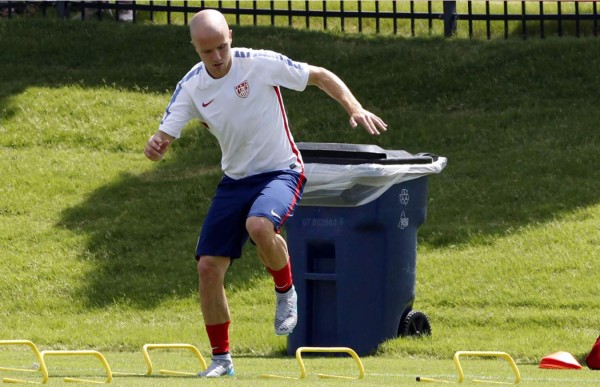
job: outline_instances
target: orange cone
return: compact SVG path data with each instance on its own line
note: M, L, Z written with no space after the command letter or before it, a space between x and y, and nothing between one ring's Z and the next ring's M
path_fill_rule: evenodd
M551 354L543 358L540 363L539 368L552 369L581 369L582 367L579 363L573 356L573 355L567 352L560 351Z

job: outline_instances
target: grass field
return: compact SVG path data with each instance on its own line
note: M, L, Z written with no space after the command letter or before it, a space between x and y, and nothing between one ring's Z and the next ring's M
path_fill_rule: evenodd
M182 376L166 376L158 374L158 369L177 370L187 372L198 369L198 361L184 352L178 353L157 351L151 355L155 375L151 376L118 375L117 372L134 373L146 373L146 366L140 353L109 352L104 354L114 373L111 384L127 386L182 386L202 384L211 385L280 386L284 383L288 385L345 385L354 384L362 386L399 385L430 385L430 383L416 383L416 377L443 380L457 382L458 374L454 363L450 360L414 358L367 357L360 359L365 371L363 380L353 381L348 378L359 378L359 368L351 358L303 358L307 377L298 380L301 371L295 358L288 358L252 356L248 357L244 356L236 358L236 377L217 380L203 380ZM519 364L518 368L521 378L521 385L566 386L591 386L598 385L598 373L587 369L579 370L551 370L541 369L535 364ZM46 363L49 371L51 384L71 385L61 381L66 377L74 377L98 381L106 380L104 371L98 360L94 357L88 358L82 356L77 358L59 357L52 358L48 357ZM464 385L482 385L474 380L492 382L510 383L515 381L515 376L507 362L496 360L485 360L473 358L463 358L460 363L464 376ZM21 367L31 367L32 357L14 353L7 354L1 351L0 358L1 363ZM37 373L25 374L21 372L3 372L1 377L9 377L40 381L41 377ZM347 379L322 379L317 374L341 376ZM266 378L265 375L273 375L287 378ZM21 363L14 362L22 359Z
M384 343L374 356L364 358L367 374L364 384L413 383L415 375L455 378L451 357L457 350L492 350L509 352L520 366L525 382L553 385L599 383L600 376L590 370L561 372L537 369L541 357L556 351L568 351L582 361L599 333L600 184L597 91L600 80L600 42L596 39L554 39L519 41L477 41L356 36L271 28L236 27L233 45L274 49L299 60L331 68L345 80L365 106L385 118L391 129L377 139L348 127L344 111L316 89L301 93L283 92L296 141L374 143L388 149L435 153L449 158L448 168L429 179L428 218L420 231L415 308L430 315L434 335L423 339L397 339ZM165 160L155 165L142 156L143 143L156 128L177 81L197 60L183 26L124 25L115 23L17 19L0 21L0 239L0 339L30 339L44 349L95 349L105 352L115 370L144 369L139 349L147 342L189 342L208 356L208 345L197 301L195 264L192 255L199 228L220 173L218 145L198 123L191 123ZM259 381L259 373L297 374L295 360L285 356L285 339L272 334L273 297L271 279L259 264L253 246L248 246L242 259L231 268L226 281L233 316L232 343L240 383L274 385L277 381ZM0 348L0 361L9 363L24 352ZM133 378L114 383L148 385L149 379ZM329 359L314 365L330 372ZM483 369L496 362L472 360ZM56 365L59 373L70 373L68 365ZM485 376L489 371L476 369L472 373ZM178 377L165 383L187 383Z

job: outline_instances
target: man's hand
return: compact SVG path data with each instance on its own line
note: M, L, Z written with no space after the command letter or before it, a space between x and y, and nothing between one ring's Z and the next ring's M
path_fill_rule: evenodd
M161 136L154 134L148 141L144 149L144 154L149 160L154 161L158 161L162 159L168 148L171 143L171 140L167 138L161 138Z
M387 125L381 118L374 114L366 110L361 108L359 111L352 114L349 121L350 125L355 129L359 124L363 126L368 133L372 135L379 135L381 131L387 131Z

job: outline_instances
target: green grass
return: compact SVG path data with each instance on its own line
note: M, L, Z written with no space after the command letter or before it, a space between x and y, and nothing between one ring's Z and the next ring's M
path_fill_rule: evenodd
M275 49L295 59L331 68L345 80L365 106L388 121L390 131L376 138L348 127L345 112L315 88L302 93L283 92L296 141L371 143L390 149L437 153L448 158L448 168L429 179L428 218L420 230L415 307L430 315L434 336L423 339L395 339L383 344L375 356L366 358L367 384L410 383L416 375L454 378L451 356L457 350L505 350L517 360L526 382L550 384L597 384L598 376L590 371L556 372L536 369L541 357L559 350L569 351L582 361L598 334L599 325L600 181L597 126L600 117L595 96L600 82L600 42L596 39L568 39L481 41L362 36L271 28L234 27L234 45ZM114 369L144 368L139 348L147 342L190 342L207 355L208 344L197 302L194 248L199 228L220 175L218 145L198 123L191 123L165 160L155 165L142 156L143 144L157 126L175 84L198 59L189 45L186 27L29 19L0 20L0 180L0 339L30 339L44 349L94 349L105 351ZM284 357L286 339L272 335L272 280L258 262L253 246L247 246L243 258L232 267L226 282L233 318L231 337L240 383L257 384L260 372L297 373L294 359ZM19 351L0 349L0 359L12 359ZM330 371L329 362L316 365ZM144 386L148 379L130 381Z
M355 378L359 376L358 365L349 357L334 358L303 357L306 373L306 379L293 380L300 377L300 368L295 358L277 358L253 356L236 358L236 376L232 379L202 380L203 385L234 385L255 386L308 385L333 385L346 386L351 383L364 386L399 385L416 385L416 376L457 382L458 378L456 367L451 360L407 358L365 357L360 359L365 371L363 379L357 382L346 379L321 379L316 374L324 374ZM141 353L108 352L104 355L114 373L112 384L128 386L176 386L198 385L198 379L181 376L165 376L158 373L159 369L189 372L200 367L197 359L185 351L150 350L150 355L154 372L153 376L118 375L117 372L144 374L147 369ZM545 370L531 364L518 365L522 385L565 386L593 386L598 384L597 373L588 369L578 370ZM75 377L99 381L105 381L105 372L97 358L85 356L66 357L46 357L46 363L52 384L60 383L66 377ZM460 362L466 385L481 385L473 380L509 383L515 381L515 375L507 362L503 360L463 357ZM35 360L30 353L0 353L0 363L17 368L33 368ZM40 381L41 377L39 373L14 372L2 372L2 377L6 377ZM274 375L288 378L267 378L263 375Z

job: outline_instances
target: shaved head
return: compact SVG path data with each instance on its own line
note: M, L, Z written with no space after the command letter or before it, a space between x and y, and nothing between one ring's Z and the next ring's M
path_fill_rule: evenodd
M221 78L228 73L232 63L230 50L232 38L232 33L223 14L216 10L211 9L207 9L199 12L194 15L189 24L191 41L210 75L214 78Z
M229 26L223 14L216 10L210 9L206 9L195 14L192 18L189 25L191 37L193 41L195 37L209 34L220 33L229 33Z

